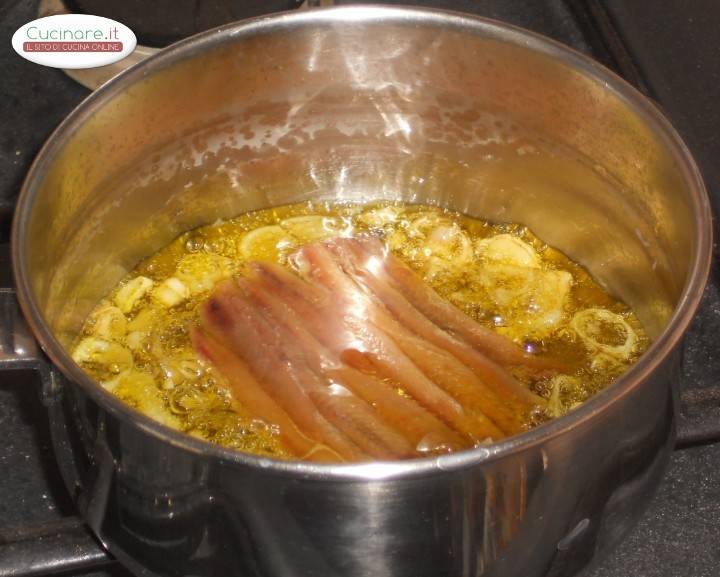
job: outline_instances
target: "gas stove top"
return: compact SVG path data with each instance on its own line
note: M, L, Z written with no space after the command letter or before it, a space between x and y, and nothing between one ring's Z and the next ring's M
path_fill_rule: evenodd
M702 168L716 215L720 209L720 44L716 41L720 22L720 5L716 0L629 2L618 0L416 0L415 4L469 12L498 19L537 31L585 52L619 73L661 105L687 142ZM698 315L688 335L685 353L678 444L668 473L648 513L622 546L585 573L585 577L716 577L720 571L720 353L716 343L720 328L720 272L716 255L711 279ZM0 506L0 577L45 575L124 576L130 574L107 554L74 514L73 505L56 468L35 374L20 371L0 374ZM35 1L0 0L0 70L3 78L0 87L0 322L10 322L10 277L7 247L10 219L20 183L38 149L51 131L89 92L58 70L33 65L17 56L10 48L9 38L17 27L35 18L39 7ZM174 30L182 30L183 23L167 23Z

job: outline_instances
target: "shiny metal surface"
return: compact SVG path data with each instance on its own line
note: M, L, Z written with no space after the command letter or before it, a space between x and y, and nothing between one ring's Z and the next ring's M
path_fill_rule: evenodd
M424 575L572 576L621 537L639 517L657 484L674 439L673 385L677 372L677 346L696 307L707 276L711 242L709 206L697 169L674 131L650 103L607 70L568 49L518 29L463 15L407 9L353 7L274 16L240 23L189 39L131 69L95 93L60 126L41 152L24 184L13 229L14 268L23 312L44 350L69 380L49 404L59 456L85 518L109 550L139 574L150 575ZM302 200L364 200L381 198L431 202L494 220L521 222L589 268L607 287L632 305L655 340L645 357L617 383L566 417L494 445L441 458L395 463L332 466L267 460L229 451L174 432L131 410L94 383L70 359L66 350L93 304L140 260L186 229L248 210Z

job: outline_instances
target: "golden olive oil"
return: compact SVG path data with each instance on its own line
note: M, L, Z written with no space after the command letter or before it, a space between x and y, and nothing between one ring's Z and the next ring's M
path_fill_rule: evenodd
M305 203L258 211L187 232L144 261L99 304L87 320L73 352L74 359L101 384L131 406L176 429L231 448L266 456L286 457L273 426L254 418L232 399L219 374L193 351L188 330L197 320L199 307L219 281L242 272L246 262L265 260L289 266L288 257L302 245L328 238L368 233L382 237L391 250L441 295L479 322L515 341L528 351L562 361L568 367L565 374L541 378L516 370L514 376L548 401L547 410L533 416L527 427L563 414L611 383L647 348L648 338L630 308L604 291L583 268L544 243L522 225L494 224L430 206L385 203L365 205L321 204Z

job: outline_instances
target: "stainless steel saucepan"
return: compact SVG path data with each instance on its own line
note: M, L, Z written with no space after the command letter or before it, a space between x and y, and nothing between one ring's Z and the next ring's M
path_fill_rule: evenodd
M403 8L352 7L282 14L233 24L180 42L115 78L84 101L51 136L29 171L17 208L12 241L17 296L30 329L51 362L41 371L57 456L83 517L107 548L138 575L371 576L566 576L576 573L597 555L617 543L641 515L661 477L674 441L674 397L681 340L700 298L708 271L712 238L708 202L697 168L674 130L651 103L611 72L576 52L523 30L471 16ZM67 351L90 310L137 262L188 229L250 210L305 200L365 201L379 198L432 203L495 221L520 222L588 268L607 288L634 308L654 341L646 355L616 383L570 414L536 429L489 446L426 460L340 465L274 461L227 450L168 429L133 410L104 390L73 363ZM36 361L33 352L19 346L3 358L4 366L26 366Z

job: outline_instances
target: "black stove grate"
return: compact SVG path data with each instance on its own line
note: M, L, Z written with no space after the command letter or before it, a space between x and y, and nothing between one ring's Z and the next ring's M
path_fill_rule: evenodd
M413 4L465 11L499 19L540 32L589 54L615 70L648 95L659 100L689 144L703 168L716 211L720 206L720 137L720 48L714 31L720 29L720 5L714 0L696 0L692 3L658 0L652 3L628 3L621 0L416 0ZM669 472L649 513L620 549L585 577L624 577L631 574L647 577L710 577L716 575L720 560L720 473L716 467L720 459L720 357L715 340L720 331L720 275L717 262L699 314L688 335L684 365L678 445ZM39 400L37 377L32 372L0 373L0 489L0 577L24 577L57 574L103 577L128 575L127 571L113 561L74 513L53 458L44 410ZM7 242L10 217L20 183L42 141L88 92L58 71L33 65L15 56L7 42L0 46L0 64L5 75L0 87L0 220L0 243ZM16 28L35 17L37 6L35 1L0 0L0 35L8 39ZM0 301L5 303L10 279L6 245L0 248Z

